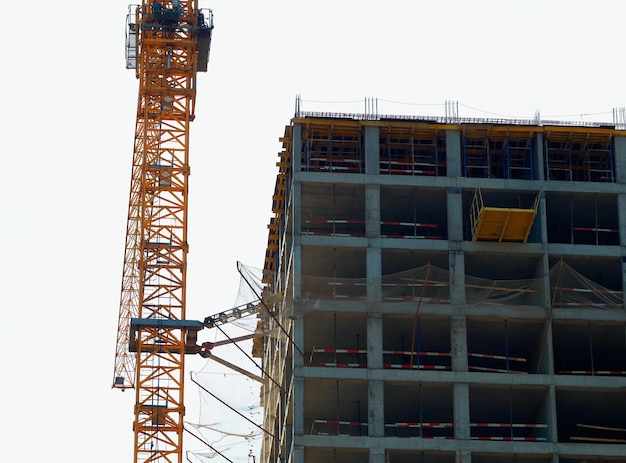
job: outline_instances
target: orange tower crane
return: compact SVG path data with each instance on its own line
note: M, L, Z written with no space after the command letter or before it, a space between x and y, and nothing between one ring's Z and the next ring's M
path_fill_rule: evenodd
M114 389L136 389L134 428L134 462L181 462L184 407L184 353L196 353L195 339L201 323L186 321L187 213L188 207L189 149L189 128L194 117L197 73L207 69L213 23L211 10L199 10L198 0L172 0L152 1L142 0L142 5L130 5L126 41L126 67L136 70L139 87L126 238L113 384Z

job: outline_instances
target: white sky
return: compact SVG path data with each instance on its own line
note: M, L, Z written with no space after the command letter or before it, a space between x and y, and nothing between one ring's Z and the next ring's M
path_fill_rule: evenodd
M626 105L623 21L626 4L622 0L428 1L413 0L361 1L214 0L200 5L212 8L216 19L208 73L199 76L196 122L192 123L189 238L188 317L198 319L233 306L239 281L235 262L262 267L281 135L293 114L295 94L302 94L305 110L362 111L363 104L320 104L307 101L362 101L364 97L378 97L380 113L442 114L444 106L416 106L459 100L461 116L507 115L531 118L539 108L543 117L570 115L579 120L611 120L612 108ZM127 0L53 2L38 0L5 8L0 35L2 42L0 101L2 110L0 240L4 245L0 279L4 297L0 336L3 364L0 461L38 462L50 461L106 463L132 461L132 411L134 394L110 390L121 277L137 89L133 72L124 68L124 34ZM198 412L188 407L189 420ZM593 117L578 115L604 113Z

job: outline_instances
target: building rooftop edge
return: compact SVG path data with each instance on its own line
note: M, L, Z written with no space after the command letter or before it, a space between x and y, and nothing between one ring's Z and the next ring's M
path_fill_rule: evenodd
M570 121L526 119L490 118L468 117L432 116L408 115L393 115L357 113L315 112L303 111L294 115L294 120L311 118L324 119L337 119L361 121L384 122L419 122L437 124L457 125L468 124L510 125L536 127L551 126L598 128L614 130L626 131L626 125L610 122L574 121Z

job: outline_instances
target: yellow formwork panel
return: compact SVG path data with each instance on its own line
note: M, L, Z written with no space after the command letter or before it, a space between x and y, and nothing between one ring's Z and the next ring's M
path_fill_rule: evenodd
M506 241L521 242L526 243L529 234L533 226L537 211L540 196L540 192L538 192L531 208L516 208L488 207L484 205L480 187L477 187L472 203L471 213L472 241L495 241L499 242Z
M473 241L481 240L490 241L507 241L526 242L536 216L536 211L532 209L500 208L490 207L483 207L478 214L478 222L473 234Z

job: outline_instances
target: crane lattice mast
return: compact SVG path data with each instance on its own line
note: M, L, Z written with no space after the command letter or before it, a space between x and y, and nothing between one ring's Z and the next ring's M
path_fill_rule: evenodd
M196 90L196 73L207 69L212 27L212 12L199 10L198 0L175 0L153 1L143 0L141 5L130 5L125 49L127 68L135 69L139 87L125 251L122 280L113 386L120 389L136 388L134 427L135 443L135 462L181 462L184 407L184 360L187 346L192 345L196 331L185 322L186 312L187 223L189 163L189 126L194 117Z

